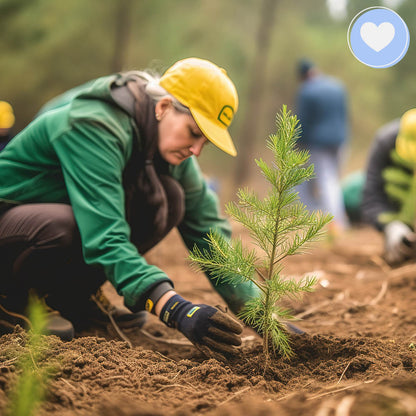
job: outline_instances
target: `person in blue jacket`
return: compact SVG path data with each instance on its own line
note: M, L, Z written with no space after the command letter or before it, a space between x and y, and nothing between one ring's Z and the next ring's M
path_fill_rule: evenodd
M340 181L340 168L343 153L348 137L348 118L347 97L345 89L341 82L333 77L328 76L320 72L310 60L304 59L299 61L297 70L301 84L298 91L296 101L296 112L301 125L301 136L298 142L300 148L308 150L310 154L310 163L314 163L315 178L300 185L298 189L302 201L312 210L320 210L330 213L335 217L331 225L334 229L342 230L348 227L348 220L344 206Z

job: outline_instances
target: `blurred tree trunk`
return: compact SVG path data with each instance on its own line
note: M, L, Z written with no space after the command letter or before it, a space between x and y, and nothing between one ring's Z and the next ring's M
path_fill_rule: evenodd
M117 72L124 69L126 55L129 41L131 24L132 6L133 5L132 0L119 0L116 2L115 19L115 47L110 66L110 72Z
M239 138L238 148L239 152L235 177L235 184L238 188L245 183L249 177L250 171L249 167L251 162L255 140L255 136L259 123L262 119L262 97L264 89L268 55L270 40L274 25L275 19L275 11L279 0L263 0L261 7L261 14L258 31L256 51L252 65L249 86L247 113L242 128L242 133Z

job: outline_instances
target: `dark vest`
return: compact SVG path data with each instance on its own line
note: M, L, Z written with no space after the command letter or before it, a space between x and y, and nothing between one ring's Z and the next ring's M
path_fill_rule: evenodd
M134 137L132 153L123 173L123 185L125 192L125 201L126 217L131 229L130 239L137 246L139 253L144 253L157 244L174 226L178 225L184 215L184 192L178 182L169 175L169 164L162 159L158 151L158 123L155 117L155 104L144 91L144 82L135 74L127 74L115 83L112 89L112 96L116 103L133 116L137 126L136 133L139 137Z

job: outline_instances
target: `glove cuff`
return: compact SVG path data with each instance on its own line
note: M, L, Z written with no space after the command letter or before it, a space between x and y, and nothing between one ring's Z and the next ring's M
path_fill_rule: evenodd
M188 306L193 304L186 300L176 293L175 295L170 298L165 304L162 309L159 317L161 321L165 323L168 327L172 327L177 328L177 319L178 315L182 309Z
M155 314L155 306L158 301L163 295L169 291L173 290L173 285L169 282L164 281L153 288L147 293L145 306L145 310L151 313Z
M412 232L412 229L405 223L399 220L394 220L384 226L384 234L387 235L396 233L400 232L400 233L404 234Z

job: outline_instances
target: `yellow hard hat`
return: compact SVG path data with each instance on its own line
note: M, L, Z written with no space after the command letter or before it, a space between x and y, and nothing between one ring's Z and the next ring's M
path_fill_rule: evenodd
M411 109L404 113L400 120L400 125L399 132L396 139L396 150L400 157L405 160L416 164L416 109Z
M12 107L9 103L4 101L0 101L0 129L8 129L12 127L14 125L15 119Z
M227 129L231 123L238 106L238 97L236 89L233 83L227 75L225 70L209 61L197 58L187 58L177 62L164 73L159 82L161 86L181 103L189 109L195 121L208 140L225 152L233 156L237 154L234 144Z

